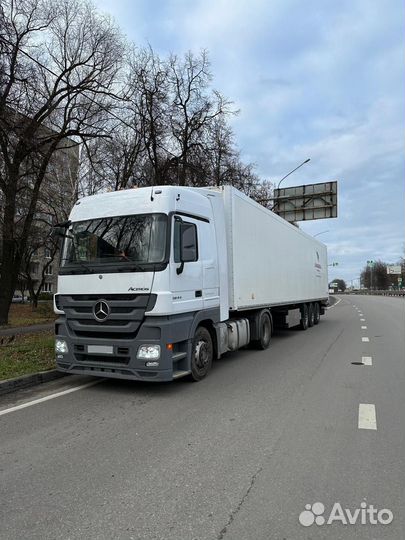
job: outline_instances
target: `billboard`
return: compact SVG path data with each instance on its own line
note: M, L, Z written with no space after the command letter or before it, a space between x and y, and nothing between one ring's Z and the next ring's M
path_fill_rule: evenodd
M273 211L280 216L290 222L332 218L337 218L337 180L328 182L275 189L274 192L274 202Z
M391 265L387 266L387 274L401 275L401 266L399 265Z

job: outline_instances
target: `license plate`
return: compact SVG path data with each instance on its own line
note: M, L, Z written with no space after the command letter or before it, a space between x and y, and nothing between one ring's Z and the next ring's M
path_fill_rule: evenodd
M113 354L113 346L95 345L88 345L87 350L88 353L94 353L109 354Z

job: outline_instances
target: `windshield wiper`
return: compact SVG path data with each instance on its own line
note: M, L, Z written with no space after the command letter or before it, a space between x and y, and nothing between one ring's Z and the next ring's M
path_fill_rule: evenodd
M87 273L91 273L95 272L91 268L81 261L79 260L75 260L73 261L67 258L62 258L61 261L68 261L71 265L78 264L83 268L87 270ZM67 269L69 269L68 267ZM72 268L71 270L73 270Z
M145 271L144 267L140 264L134 260L130 258L123 253L119 253L121 254L103 254L102 258L100 259L109 257L114 258L118 258L122 259L126 262L131 263L136 270L141 271ZM123 271L126 269L125 267L119 271ZM147 264L151 264L149 263L144 263Z

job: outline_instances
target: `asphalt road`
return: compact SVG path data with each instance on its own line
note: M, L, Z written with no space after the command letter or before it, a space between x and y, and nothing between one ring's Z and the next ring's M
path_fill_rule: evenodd
M160 385L104 381L44 401L33 402L95 381L79 377L66 378L0 398L0 537L4 539L211 539L215 540L308 539L405 539L405 300L400 298L342 296L317 326L306 331L284 331L277 334L267 352L243 350L217 361L209 377L196 385L183 381ZM306 505L316 503L318 524L308 525L316 516L308 510L298 520ZM392 523L382 524L391 519L389 513L374 514L370 507L392 511ZM348 519L347 508L357 520L355 524L344 524Z

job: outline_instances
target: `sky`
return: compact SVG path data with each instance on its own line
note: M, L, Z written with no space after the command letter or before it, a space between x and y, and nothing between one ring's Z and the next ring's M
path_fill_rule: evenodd
M338 266L329 268L330 279L342 278L355 285L367 260L382 260L391 264L404 255L405 239L404 103L405 99L404 71L404 8L402 0L305 0L130 0L96 0L97 8L113 16L127 37L140 46L150 44L162 57L172 52L180 55L188 51L208 50L213 72L213 86L233 101L240 114L231 121L243 160L254 163L261 179L276 182L308 157L311 161L282 182L283 187L334 180L338 181L338 218L299 223L302 229L317 237L328 246L329 263L337 262Z

